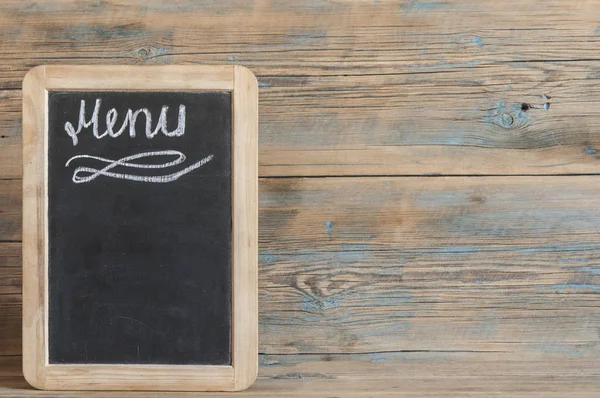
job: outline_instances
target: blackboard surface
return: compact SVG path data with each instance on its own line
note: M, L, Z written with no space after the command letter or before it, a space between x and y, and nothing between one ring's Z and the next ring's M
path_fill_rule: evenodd
M48 99L48 185L49 363L136 364L200 364L225 365L231 363L231 96L228 92L81 92L50 91ZM135 128L123 127L124 121L136 117ZM151 115L151 125L146 126L146 115ZM81 122L82 100L85 111Z

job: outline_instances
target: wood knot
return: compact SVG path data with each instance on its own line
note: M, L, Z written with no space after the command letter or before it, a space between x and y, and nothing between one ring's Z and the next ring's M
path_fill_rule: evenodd
M137 50L137 53L138 57L142 58L146 58L148 55L148 49L144 48L141 48Z
M531 120L532 115L528 111L534 108L531 104L518 102L518 103L507 104L504 100L499 100L495 106L491 106L487 108L487 113L485 119L488 122L496 124L496 125L506 129L517 129L526 126Z
M161 47L149 46L144 46L146 47L141 47L136 50L133 55L139 62L144 62L150 59L157 57L168 54L165 48Z
M472 196L471 197L471 202L476 203L484 203L486 202L486 198L484 196L480 195L474 195Z
M514 122L514 118L508 113L503 113L501 117L501 124L505 127L511 127Z

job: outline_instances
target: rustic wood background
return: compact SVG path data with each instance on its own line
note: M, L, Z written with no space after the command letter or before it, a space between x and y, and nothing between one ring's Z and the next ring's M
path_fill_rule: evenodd
M254 387L239 396L478 396L599 397L600 390L600 178L600 4L594 0L522 0L517 2L468 0L387 0L121 1L1 1L0 5L0 396L57 395L29 390L21 374L21 81L28 68L42 64L240 64L251 68L260 80L260 377ZM95 396L124 396L99 392Z

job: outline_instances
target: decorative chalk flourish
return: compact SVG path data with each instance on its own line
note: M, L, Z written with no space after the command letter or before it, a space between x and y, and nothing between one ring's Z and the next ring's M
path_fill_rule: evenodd
M179 171L166 175L160 175L150 176L120 173L109 171L119 166L127 168L150 169L163 169L179 165L187 159L184 154L175 150L165 150L161 151L146 152L124 157L118 160L113 160L91 155L75 155L66 162L65 167L69 167L71 162L78 159L93 159L107 164L104 168L100 169L82 166L76 168L73 174L72 181L75 183L84 183L89 182L95 179L100 175L113 178L134 181L156 183L166 183L174 181L183 175L201 167L212 160L215 155L210 155L195 163ZM140 159L156 157L161 156L177 156L174 160L160 164L148 164L131 162Z

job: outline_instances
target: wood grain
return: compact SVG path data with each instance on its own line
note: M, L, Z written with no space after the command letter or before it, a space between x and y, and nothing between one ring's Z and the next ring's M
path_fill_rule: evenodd
M23 203L22 225L23 305L22 320L23 352L23 373L28 383L37 388L43 388L47 382L47 374L46 370L47 358L48 321L47 314L48 303L47 262L47 180L47 92L45 86L46 70L44 66L38 66L29 71L23 81L23 181L22 185Z
M102 67L94 66L68 65L54 66L44 66L46 73L45 84L46 90L67 90L71 89L100 90L154 90L158 91L165 90L212 90L233 91L233 73L234 67L230 65L215 65L211 66L201 65L180 65L167 67L155 66L135 67L123 65L106 65Z
M232 208L232 274L233 280L232 315L232 363L234 370L234 391L246 390L256 380L258 369L258 87L256 78L250 70L237 65L233 72L233 101Z
M428 1L420 0L183 1L10 1L0 3L0 179L0 283L0 396L55 396L51 393L29 390L20 372L20 276L21 80L28 69L39 64L242 64L257 74L260 91L259 174L264 177L317 176L494 175L510 177L448 178L263 178L260 183L259 380L241 396L282 396L599 397L598 350L600 339L598 209L597 176L533 176L599 173L600 8L594 0L525 0L518 2L459 0ZM143 393L97 393L89 396L147 396Z
M305 355L283 356L261 355L261 374L255 384L248 390L231 395L246 397L361 397L421 397L425 396L454 397L520 397L559 398L570 396L595 398L599 393L597 368L593 371L596 362L584 359L567 361L568 366L558 358L548 355L532 355L528 356L505 354L486 355L475 353L381 353L354 355L331 355L326 357ZM56 396L56 392L30 390L17 370L20 357L13 357L0 366L0 396ZM145 397L148 393L140 392L86 392L87 397ZM159 396L216 396L213 394L193 393L164 393ZM60 397L80 397L82 392L61 392ZM219 393L218 397L230 395Z
M12 178L16 177L21 178L22 174L22 120L21 116L22 108L22 98L21 91L11 90L0 90L0 145L2 149L0 152L0 178Z
M80 63L130 64L135 63L189 63L200 58L213 63L228 61L248 65L260 75L297 76L327 76L423 72L414 66L444 67L439 61L517 62L590 61L598 60L595 45L599 39L596 31L599 12L593 0L580 0L575 8L569 0L525 1L515 4L460 0L429 2L414 0L398 1L384 0L374 3L369 1L309 0L289 4L274 0L212 2L193 2L178 0L165 4L159 0L140 3L114 0L109 2L77 2L56 0L44 2L9 0L3 2L1 10L5 47L9 52L2 67L1 88L19 88L18 82L30 66L67 59Z
M0 216L2 219L2 223L0 223L0 241L5 242L15 242L20 243L22 236L22 222L21 218L22 192L21 193L22 184L22 180L0 180L0 187Z
M258 76L261 93L260 175L265 176L313 175L471 175L599 173L599 83L597 47L600 10L593 1L550 0L512 3L465 0L347 1L307 0L284 5L276 0L249 2L171 2L168 7L158 0L138 4L123 2L86 2L52 1L41 3L10 1L0 4L0 30L3 36L0 88L8 90L4 95L19 101L20 82L27 68L40 64L244 64ZM8 153L0 156L0 177L19 177L18 169L11 166L18 157L12 144L18 131L18 113L0 123L0 136L6 136Z
M552 349L564 350L566 356L597 348L599 326L597 261L599 256L600 204L595 177L550 177L446 178L336 178L263 180L261 187L260 235L261 255L261 351L277 353L319 353L412 350L519 351Z

